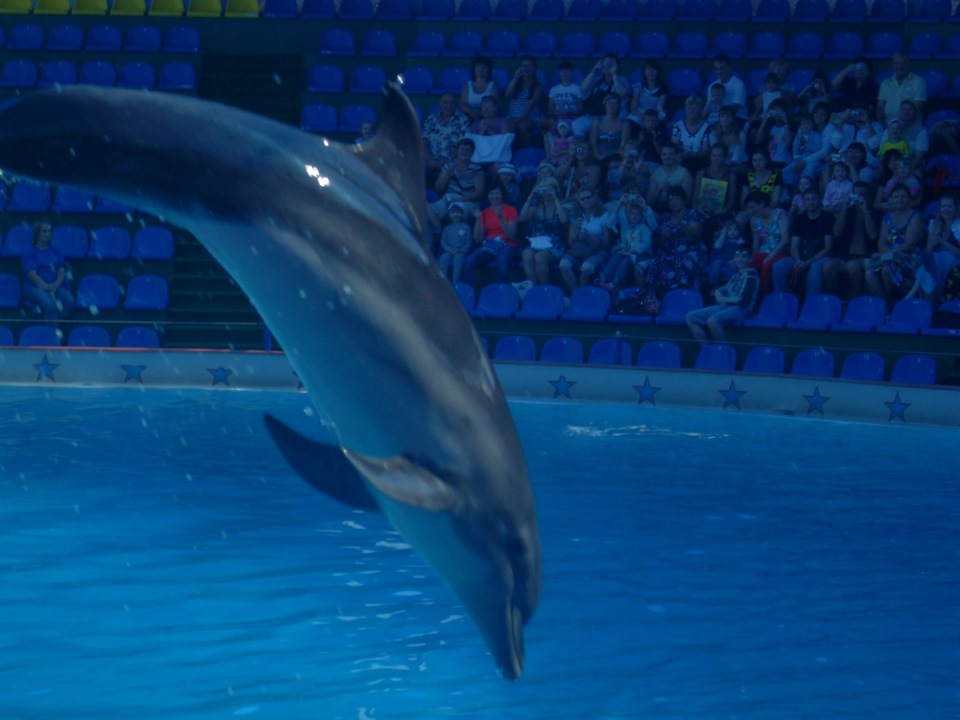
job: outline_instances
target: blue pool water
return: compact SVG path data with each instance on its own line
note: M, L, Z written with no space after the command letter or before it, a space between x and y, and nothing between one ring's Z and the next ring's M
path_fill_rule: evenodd
M890 426L633 406L513 404L537 493L545 557L543 600L527 632L527 672L517 685L499 680L478 634L450 593L380 517L339 506L312 491L284 465L261 427L265 407L305 429L320 432L305 395L255 392L5 388L0 419L0 717L17 719L212 718L380 720L438 718L671 718L952 719L960 717L960 488L960 431Z

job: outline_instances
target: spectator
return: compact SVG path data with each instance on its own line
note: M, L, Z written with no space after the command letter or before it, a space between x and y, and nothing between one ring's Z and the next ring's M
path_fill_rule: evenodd
M910 191L904 184L896 184L891 192L889 209L883 217L878 240L878 252L865 262L867 290L870 294L882 297L891 305L913 290L917 272L923 265L923 256L920 245L922 229L920 213L910 207Z
M712 129L719 121L720 111L723 106L723 102L725 93L723 85L719 82L715 82L708 87L708 98L704 110L704 114Z
M558 179L566 180L566 192L564 196L565 202L569 201L573 208L567 207L568 213L575 212L579 206L578 196L581 191L588 190L593 194L601 194L603 175L599 164L594 157L592 149L587 139L579 137L573 147L573 162L567 169L566 174L561 167Z
M779 172L770 168L770 161L766 150L757 149L751 155L752 170L748 171L745 185L741 191L741 204L745 209L748 195L754 192L760 192L767 196L769 207L779 207L781 203L781 196L783 181Z
M648 267L645 287L661 299L670 290L680 288L697 288L701 274L705 266L706 253L702 240L703 225L699 213L688 206L688 195L684 187L674 186L668 189L668 211L660 217L660 223L654 235L654 258Z
M729 58L722 53L714 59L713 65L717 80L724 88L723 105L731 106L737 117L745 119L747 115L746 104L746 88L742 80L734 74Z
M822 102L829 103L831 99L830 97L829 84L825 73L818 71L813 76L810 83L806 87L799 91L795 98L795 102L803 108L807 112L812 112L816 105Z
M831 170L832 176L825 190L822 201L823 207L830 212L837 213L846 205L850 203L853 192L853 183L850 177L850 169L843 161L831 163Z
M653 109L649 109L644 111L638 123L628 115L628 136L637 142L641 162L651 169L660 165L660 153L664 140L658 112Z
M909 194L908 205L913 208L919 207L922 202L922 180L912 172L910 164L898 150L891 150L885 153L884 159L890 171L889 177L883 185L877 189L875 200L875 208L887 212L894 210L895 204L892 199L893 190L898 186L906 187Z
M772 73L768 73L765 77L763 90L754 97L754 114L751 119L758 122L767 115L771 102L782 98L783 94L780 89L780 80L777 74Z
M611 214L608 220L609 229L618 233L619 240L612 249L610 257L598 279L598 285L614 294L629 282L641 285L652 258L652 234L657 225L657 217L639 194L626 194L620 198L615 212Z
M519 244L517 240L518 228L518 213L515 207L504 204L503 190L496 184L488 193L489 207L479 213L477 222L474 228L474 239L478 247L468 257L464 268L466 281L472 284L475 280L475 272L477 268L497 264L497 283L510 283L510 275L520 256Z
M834 152L844 153L851 143L860 142L869 153L868 161L875 165L884 128L880 123L872 119L868 113L866 107L854 107L842 113L837 114L834 119L834 131L831 141L831 146Z
M603 101L604 114L593 121L589 137L592 150L603 171L613 162L618 162L621 158L620 153L623 140L628 134L627 122L620 116L621 104L621 97L614 93L610 93Z
M910 100L904 100L900 106L898 119L902 122L903 138L907 143L910 150L909 157L913 171L919 173L924 171L929 149L930 139L927 131L924 127L916 104Z
M455 95L451 92L446 92L440 97L439 112L432 113L425 119L422 134L427 168L434 182L442 168L455 157L457 145L469 130L469 119L458 109Z
M733 260L735 251L742 246L747 249L743 235L743 228L736 216L727 215L718 219L721 221L719 230L715 234L709 262L708 279L708 288L712 290L727 282L736 270Z
M611 162L606 175L607 201L613 203L621 198L625 189L629 188L645 197L650 183L650 170L641 160L637 143L633 140L626 140L623 145L622 158L619 162Z
M715 342L725 342L724 327L750 315L756 303L759 291L759 279L755 269L749 267L750 251L747 245L743 244L736 248L732 258L737 270L725 285L714 291L713 296L716 304L692 311L686 315L686 323L694 337L703 346L708 345L707 332Z
M571 162L571 156L574 144L574 138L570 121L566 119L561 119L556 122L555 130L544 134L544 140L545 158L549 163L558 168L569 166Z
M434 189L442 197L431 205L431 210L441 219L445 218L450 202L459 201L463 206L465 214L473 213L476 204L483 197L485 190L485 178L481 166L472 160L476 145L472 139L465 137L458 142L456 157L445 164L436 181Z
M910 58L904 53L896 53L892 60L893 75L883 80L879 86L876 110L876 117L883 125L895 118L899 117L899 109L903 100L912 100L918 113L921 117L927 98L926 81L921 77L911 72Z
M503 192L505 204L519 207L522 199L520 186L517 180L517 174L516 167L511 163L500 163L496 171L497 176L496 181L500 186Z
M701 96L688 96L684 103L685 117L673 124L671 131L671 140L678 149L680 163L691 172L695 172L707 163L710 144L708 122L703 113L705 103Z
M874 109L879 89L872 77L872 66L868 59L861 57L838 72L831 82L832 89L841 96L836 100L839 110L848 110L854 108L866 109L868 117L874 117L875 113Z
M832 214L823 210L819 194L811 188L804 195L804 212L800 213L791 224L790 256L774 266L773 289L780 292L790 290L800 294L799 289L805 285L805 298L822 293L823 281L823 269L833 255L833 251L836 217Z
M532 145L534 135L539 133L544 95L544 89L537 75L537 67L535 59L531 56L523 56L517 69L506 88L504 94L510 101L507 117L515 128L520 146L525 147Z
M938 300L943 290L945 282L953 269L960 265L960 220L957 197L953 195L944 195L940 198L937 216L930 221L928 228L925 249L924 266L931 281L930 285L924 288L925 295L933 300Z
M551 267L562 259L566 254L566 244L564 238L564 227L567 222L567 215L560 198L559 185L555 179L549 178L539 182L522 207L519 216L520 221L526 225L528 246L522 250L522 263L526 279L535 285L549 283Z
M770 196L763 192L754 190L747 194L744 204L746 219L751 230L753 254L749 265L759 271L763 293L768 294L773 291L773 273L775 265L789 257L790 235L790 216L780 208L771 208L770 203Z
M579 207L570 223L567 253L560 262L560 272L566 286L571 293L578 287L591 284L596 273L604 265L610 243L610 232L608 226L609 216L597 194L593 191L585 188L580 190L577 196ZM579 281L576 273L579 269Z
M677 147L670 142L662 144L661 153L661 165L653 171L646 199L647 204L652 206L657 213L665 213L670 211L669 191L673 188L681 188L684 192L684 201L692 195L693 187L693 178L690 172L679 163L679 155Z
M737 173L731 169L727 162L727 149L722 143L710 147L710 159L708 164L697 172L693 185L693 204L701 215L708 226L712 226L714 218L724 214L728 215L732 213L739 195Z
M549 89L548 94L548 117L553 121L565 120L571 123L582 114L582 103L583 95L580 84L573 82L574 66L568 59L560 62L558 69L559 78L560 82Z
M747 136L746 125L736 117L734 108L724 105L719 112L719 122L710 129L710 145L722 144L727 147L727 161L730 166L745 173L749 155L746 150L747 142Z
M500 90L492 78L493 62L488 58L479 55L474 58L471 68L471 78L462 88L460 98L460 109L472 123L481 118L481 105L483 98L490 96L498 100L500 95Z
M864 261L875 253L879 229L869 201L870 185L866 182L858 180L854 183L853 190L855 196L854 201L844 206L837 215L837 225L835 229L835 248L834 257L829 260L823 268L824 284L824 291L848 299L862 295L864 285Z
M663 80L661 67L659 63L653 60L646 60L643 65L642 76L642 82L633 85L629 109L631 118L635 122L640 124L643 113L647 110L655 110L661 122L666 116L665 108L668 94L667 89Z
M608 95L612 94L619 95L622 104L629 99L631 91L626 79L620 75L620 62L616 54L608 53L601 58L581 83L581 90L584 96L583 103L584 115L576 120L573 125L574 134L578 136L584 136L589 133L594 119L604 114L604 102Z
M794 136L792 150L793 161L784 170L785 178L792 183L801 177L815 178L819 168L819 161L822 157L822 139L820 134L816 131L812 114L803 114L799 119L798 131Z
M52 245L52 223L47 220L40 220L34 224L32 232L32 246L21 258L24 279L23 288L23 299L36 305L45 321L52 322L69 317L74 307L74 298L69 289L66 261L58 248Z
M439 260L441 272L448 277L452 268L451 282L459 282L463 272L464 263L469 253L473 243L473 230L465 220L465 212L462 203L454 201L450 206L448 210L449 223L444 227L440 237L441 254Z
M781 171L793 162L792 153L793 133L785 102L780 99L773 100L765 117L756 132L756 141L755 146L765 148L768 156L770 167Z

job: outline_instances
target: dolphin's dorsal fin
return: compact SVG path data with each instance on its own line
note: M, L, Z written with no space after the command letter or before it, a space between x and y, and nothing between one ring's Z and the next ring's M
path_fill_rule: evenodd
M425 167L419 122L409 101L397 84L389 83L385 86L382 118L372 139L353 147L355 157L369 167L390 186L405 205L414 225L413 229L424 248L429 249L425 178Z
M264 421L268 431L281 453L294 470L317 490L349 506L366 510L378 510L379 506L368 490L360 474L338 446L320 443L303 436L270 414L264 414Z
M428 469L404 456L396 456L386 459L372 458L344 450L345 456L353 465L358 473L377 490L394 501L423 510L435 512L449 512L455 510L460 504L460 494Z

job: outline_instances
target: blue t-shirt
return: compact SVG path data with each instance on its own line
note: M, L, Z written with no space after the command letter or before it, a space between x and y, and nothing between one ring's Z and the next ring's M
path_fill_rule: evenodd
M22 256L22 265L25 278L32 271L36 271L40 278L46 283L51 284L56 281L59 269L67 267L62 254L56 247L51 246L44 250L34 247Z

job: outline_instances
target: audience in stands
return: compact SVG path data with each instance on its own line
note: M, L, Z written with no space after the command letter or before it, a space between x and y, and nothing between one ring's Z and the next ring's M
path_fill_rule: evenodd
M513 126L522 146L533 145L535 135L539 132L545 94L545 90L538 77L536 60L530 55L521 57L519 66L505 89L504 95L509 101L509 108L506 116Z
M535 285L540 284L549 284L551 268L558 263L566 254L566 244L564 234L567 218L567 214L561 201L559 183L553 177L541 180L521 208L519 218L526 232L527 245L522 252L522 263L526 279Z
M440 98L439 111L428 115L424 121L422 133L429 184L433 184L443 168L455 159L458 144L469 131L470 121L458 108L456 96L451 92L445 92Z
M811 188L803 194L804 210L791 221L790 257L774 265L774 290L781 291L791 289L808 297L822 292L823 282L823 269L833 255L837 221L835 215L823 209L819 193ZM849 199L852 193L851 183L843 199L843 205L849 205ZM845 169L841 163L837 165Z
M755 270L749 266L751 251L745 243L735 249L732 260L736 270L726 284L714 291L713 298L716 303L690 312L686 317L686 322L695 338L704 346L708 344L708 332L711 339L716 342L725 342L724 328L752 314L759 296L759 279Z
M448 208L447 216L450 221L444 226L440 239L440 249L441 253L439 257L440 268L444 275L450 277L452 282L459 282L462 276L464 264L473 244L473 231L471 227L465 220L465 210L462 203L455 201Z
M898 183L893 188L889 196L888 210L883 216L879 232L878 251L865 262L867 288L871 294L883 297L891 304L905 295L917 293L915 283L917 272L923 265L923 258L921 240L922 224L919 212L911 207L911 192L906 185Z
M925 79L911 71L911 64L909 56L901 52L894 55L891 62L893 74L881 82L879 87L876 108L876 116L879 121L885 124L897 117L901 103L905 100L911 100L921 115L927 99L927 89Z
M602 267L606 260L610 243L609 215L596 191L584 186L577 193L578 208L572 213L568 237L568 251L559 264L560 275L571 294L578 287L591 284L596 274Z
M21 258L24 278L23 289L23 298L37 307L45 321L52 322L69 317L73 310L74 298L70 291L67 276L68 267L61 251L52 244L53 226L49 220L43 219L34 224L32 232L32 246Z
M474 228L474 239L477 247L466 259L464 280L473 283L477 268L495 264L497 271L497 282L506 283L510 282L512 272L520 257L520 248L518 240L518 224L519 218L517 208L504 204L504 194L502 186L498 184L492 187L488 193L489 206L478 213L477 222Z
M958 201L956 195L943 195L940 199L937 215L930 220L927 232L924 266L929 277L929 284L921 288L926 298L938 298L942 292L947 279L960 265L960 214L958 214Z
M587 135L591 128L593 120L604 114L604 104L606 99L611 93L620 97L622 107L627 107L632 92L628 82L620 73L620 61L616 54L608 53L601 58L584 78L581 84L581 89L583 96L583 116L575 120L573 125L574 133L579 136Z

